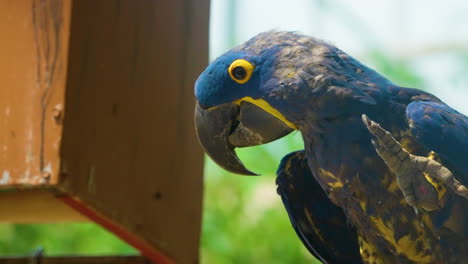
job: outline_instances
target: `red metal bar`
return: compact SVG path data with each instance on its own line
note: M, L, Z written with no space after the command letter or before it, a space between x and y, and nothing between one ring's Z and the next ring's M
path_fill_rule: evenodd
M78 199L70 196L58 196L57 198L64 202L64 203L87 217L104 228L108 230L141 252L142 255L149 259L154 263L161 264L174 264L175 261L158 250L150 245L142 239L126 230L121 226L102 215L86 205Z

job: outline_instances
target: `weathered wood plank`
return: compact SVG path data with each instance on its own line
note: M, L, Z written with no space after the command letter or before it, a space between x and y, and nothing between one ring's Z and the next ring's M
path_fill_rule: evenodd
M92 209L113 221L157 248L165 255L179 263L193 263L198 261L201 218L203 156L197 142L193 126L193 83L207 62L209 0L144 1L101 1L81 0L73 2L68 77L62 151L62 180L59 185L61 189L75 197ZM132 236L120 234L124 239Z
M89 221L86 217L72 209L58 199L57 199L56 194L45 189L28 189L20 192L13 190L3 190L0 194L0 222L29 223L47 223L60 221L61 222L85 222ZM0 245L2 240L0 236Z
M58 181L59 157L60 142L62 134L62 125L60 121L64 98L67 66L68 37L70 20L71 0L31 0L29 1L0 1L0 31L2 36L0 46L0 85L0 187L5 186L20 185L24 187L32 185L53 184Z
M66 207L61 206L49 191L63 195L64 201L97 220L136 247L152 256L161 256L162 262L197 263L201 221L203 156L196 139L193 127L193 84L196 77L207 64L209 0L184 0L162 1L140 0L112 0L104 1L82 0L23 0L18 1L0 1L0 59L0 167L0 203L8 207L0 215L0 219L21 222L70 219L74 215L61 212L59 219L52 216ZM35 209L44 207L44 202L34 204L34 200L46 199L50 202L49 212L41 209L42 216L35 219ZM7 206L27 203L24 199L32 201L24 212ZM37 192L20 193L30 189L42 189ZM19 197L6 190L18 191Z

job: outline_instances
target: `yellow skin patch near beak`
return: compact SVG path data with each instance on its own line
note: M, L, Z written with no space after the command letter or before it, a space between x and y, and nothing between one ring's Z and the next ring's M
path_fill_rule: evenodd
M292 129L297 130L297 126L291 122L286 119L284 115L283 115L276 109L271 106L268 102L263 99L254 99L251 97L244 97L233 102L238 105L243 101L245 101L251 103L261 108L270 114L274 116L283 122Z

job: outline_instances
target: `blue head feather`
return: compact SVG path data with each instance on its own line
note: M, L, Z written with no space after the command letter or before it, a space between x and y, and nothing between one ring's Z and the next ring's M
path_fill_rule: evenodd
M199 103L206 107L210 107L219 105L239 99L248 96L255 98L260 98L262 94L260 87L262 87L261 82L265 79L266 75L272 75L271 64L272 57L267 57L262 54L256 54L248 53L243 51L231 50L221 56L211 63L199 77L195 84L195 95ZM231 79L228 70L231 63L238 59L243 59L248 61L253 64L255 68L249 81L243 84L240 84Z
M340 110L334 103L338 97L343 98L340 102L347 100L360 102L366 105L372 105L376 103L375 98L385 91L385 87L391 85L389 81L333 46L316 39L292 32L280 32L272 31L259 34L242 45L227 52L210 64L198 79L195 85L195 95L199 104L205 107L211 107L234 101L246 97L251 97L255 99L263 99L292 121L304 117L304 113L327 116L334 115ZM245 59L254 65L255 69L250 80L243 84L239 84L230 78L228 68L235 59ZM329 95L330 100L325 95ZM314 109L309 108L313 105Z

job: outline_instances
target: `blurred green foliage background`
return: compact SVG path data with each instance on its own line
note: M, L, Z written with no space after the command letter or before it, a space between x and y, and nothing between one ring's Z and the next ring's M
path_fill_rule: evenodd
M96 255L109 253L128 254L134 254L137 252L125 243L117 239L114 235L91 223L67 223L65 224L56 223L52 224L39 224L35 225L19 224L0 224L0 255L17 255L26 256L41 248L45 249L45 255L82 254Z
M208 159L205 163L205 183L204 210L201 247L201 263L317 263L302 245L291 226L287 215L279 198L276 193L275 178L276 167L283 156L292 151L303 148L300 133L294 133L280 140L263 146L238 150L239 155L247 167L264 176L257 177L238 176L225 172ZM135 250L94 224L50 224L34 225L0 224L0 255L26 255L32 253L37 247L44 247L47 255L78 254L134 254ZM429 83L422 81L429 76L422 76L417 67L429 57L448 53L450 65L457 65L453 75L459 76L468 71L468 52L464 49L455 49L451 46L441 47L434 53L434 49L426 49L416 56L392 56L371 36L373 36L351 11L340 9L340 1L311 1L318 12L330 12L334 10L342 16L350 28L354 27L353 36L366 44L365 52L353 55L372 67L397 84L409 87L427 87ZM236 27L236 3L231 0L225 4L229 10L226 25L225 43L221 50L226 50L242 41L234 33L243 29ZM453 83L447 83L448 87L460 82L462 78L453 78Z

